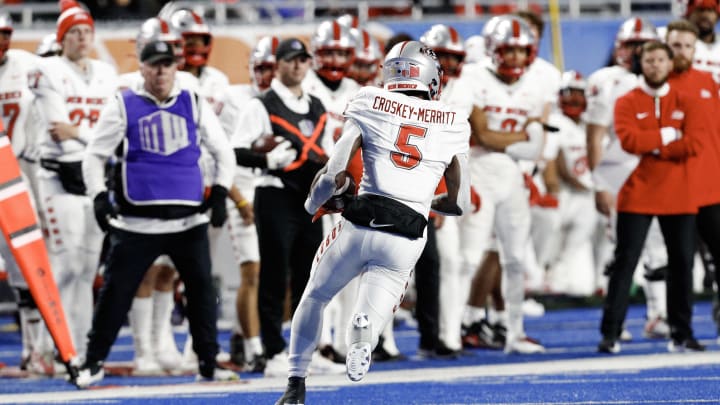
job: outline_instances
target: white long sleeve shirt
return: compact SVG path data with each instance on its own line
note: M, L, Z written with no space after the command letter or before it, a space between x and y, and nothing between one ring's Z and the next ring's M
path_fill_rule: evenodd
M110 99L97 124L94 135L89 141L83 161L83 175L87 188L87 193L92 197L105 190L104 175L104 166L109 157L113 155L125 137L127 125L122 95L119 91L114 98ZM216 162L214 183L229 189L232 183L235 164L235 159L232 148L212 108L203 98L199 97L194 119L198 124L199 143L209 152ZM137 233L166 233L183 231L208 221L207 215L199 213L173 220L138 217L119 216L110 222L114 227ZM159 101L145 90L143 81L130 88L135 93L154 101L160 107L168 106L174 103L181 90L176 82L168 98L164 101Z

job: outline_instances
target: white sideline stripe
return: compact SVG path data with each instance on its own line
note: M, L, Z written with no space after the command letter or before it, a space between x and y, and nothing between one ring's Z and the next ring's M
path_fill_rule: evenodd
M24 182L21 181L8 187L3 188L0 192L0 201L7 199L23 192L27 191L27 189Z
M14 238L11 241L13 247L17 249L27 244L34 242L34 241L42 239L43 235L41 229L36 229L34 230Z
M560 360L514 364L437 368L423 368L417 369L370 372L361 384L409 383L427 381L459 381L484 377L560 374L564 373L579 374L590 372L632 371L649 369L720 364L720 352L701 352L697 353L673 353L627 356L613 356L584 359ZM205 395L215 393L259 392L266 391L282 391L285 387L286 377L243 380L237 383L196 384L192 383L184 384L152 386L138 386L92 390L2 395L0 403L53 403L74 401L169 396ZM349 382L345 375L310 377L310 385L313 390L336 387L355 386L359 383ZM628 403L610 401L590 401L581 404L599 404ZM687 400L694 403L705 401Z

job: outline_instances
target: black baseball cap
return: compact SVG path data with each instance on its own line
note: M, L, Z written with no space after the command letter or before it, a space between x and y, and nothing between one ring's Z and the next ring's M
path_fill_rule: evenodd
M151 65L166 60L175 60L176 57L175 52L171 44L161 41L153 41L145 45L141 51L140 60L143 63Z
M298 56L302 56L311 57L311 56L303 42L296 38L289 38L281 41L278 45L275 52L276 60L282 59L288 61Z

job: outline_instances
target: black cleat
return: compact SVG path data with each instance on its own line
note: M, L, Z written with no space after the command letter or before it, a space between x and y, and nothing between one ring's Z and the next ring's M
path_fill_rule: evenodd
M500 332L499 325L497 331L495 327L489 323L486 319L482 319L481 321L475 322L469 326L462 325L462 343L464 348L479 348L499 350L503 348L505 344L499 343L500 337L495 335Z
M499 322L492 325L492 342L501 347L505 347L507 340L507 330L506 326Z
M615 354L619 353L621 349L618 341L613 339L603 338L598 345L597 351L600 353Z
M84 389L101 381L104 377L104 373L103 362L92 362L90 363L86 362L79 370L71 371L69 368L70 376L69 381L80 389Z
M233 333L230 338L229 344L230 352L230 360L234 365L242 367L244 366L246 361L244 349L244 340L243 336L237 333Z
M305 378L299 377L289 377L287 386L286 390L284 394L274 405L296 405L305 403Z
M452 349L447 347L443 342L438 342L436 346L432 349L425 348L421 347L418 350L418 354L421 358L430 359L456 359L460 357L461 351Z
M668 345L668 352L701 352L706 350L706 347L700 343L694 338L689 338L681 342L671 339Z

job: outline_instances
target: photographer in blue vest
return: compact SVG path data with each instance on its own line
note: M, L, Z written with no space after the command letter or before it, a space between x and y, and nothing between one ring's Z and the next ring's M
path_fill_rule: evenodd
M142 50L140 71L144 80L111 98L102 114L83 160L83 174L89 195L94 198L95 217L101 228L109 233L111 247L105 273L105 280L95 309L85 362L72 382L81 389L98 382L104 377L103 365L145 272L159 255L167 254L174 262L186 288L187 312L194 349L199 359L199 380L224 380L239 379L235 373L217 367L215 358L218 351L216 321L216 301L211 279L211 266L207 228L208 219L212 226L222 226L227 216L225 203L235 164L232 149L211 106L193 91L181 89L176 82L177 60L171 45L161 41L148 43ZM216 165L214 184L206 197L200 165L201 145L214 158ZM104 165L112 155L118 160L113 171L113 189L106 190Z

